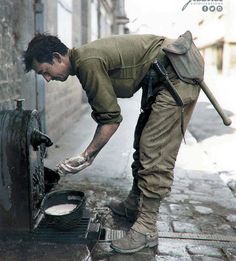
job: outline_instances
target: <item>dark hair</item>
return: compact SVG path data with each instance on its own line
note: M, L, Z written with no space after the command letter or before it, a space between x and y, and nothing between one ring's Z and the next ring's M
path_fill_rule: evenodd
M37 33L33 39L29 42L27 50L23 52L23 58L25 66L25 71L28 72L32 69L32 65L34 60L35 60L40 63L52 63L53 59L53 53L56 52L61 53L59 54L64 55L68 52L68 47L62 43L58 37L54 36L44 33Z

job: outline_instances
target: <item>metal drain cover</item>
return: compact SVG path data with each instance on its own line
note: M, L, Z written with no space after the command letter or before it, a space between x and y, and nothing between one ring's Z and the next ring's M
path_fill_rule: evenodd
M121 238L125 235L125 231L121 230L114 230L107 228L106 227L106 231L104 241L110 241L115 240Z
M212 234L194 233L182 233L164 232L159 232L159 238L168 238L179 239L183 239L202 240L212 241L229 242L236 242L236 236L230 236L218 234Z
M203 243L206 245L214 245L223 247L228 246L235 246L236 244L236 236L230 236L218 234L211 234L191 233L184 233L164 232L159 232L159 240L170 241L175 240L182 241L186 241L194 243L194 242L199 243ZM99 241L109 241L107 242L121 238L125 235L126 232L122 230L115 230L107 228L105 230L105 234L104 239Z

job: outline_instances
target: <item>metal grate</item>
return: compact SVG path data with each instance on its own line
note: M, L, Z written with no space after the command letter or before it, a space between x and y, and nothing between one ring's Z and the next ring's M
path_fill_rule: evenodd
M172 238L159 238L159 242L163 244L170 244L178 242L178 243L186 245L201 245L215 247L221 248L236 247L236 243L235 242L223 241L214 241L206 240L190 239Z
M62 242L68 243L72 243L85 240L87 238L90 220L89 218L82 218L82 219L79 226L75 229L62 231L53 229L49 226L40 226L36 231L32 232L30 236L32 240L42 241L47 242L51 242L64 243Z
M211 241L230 242L236 242L236 236L232 236L217 234L211 234L193 233L182 233L164 232L159 232L159 238L166 238L181 239L185 239L200 240Z
M37 229L30 233L30 236L31 240L42 241L46 242L67 243L72 243L84 241L86 240L89 232L90 222L90 212L86 210L85 210L83 214L83 216L78 227L75 228L70 230L58 230L52 227L49 226L51 225L45 222L41 222Z
M121 238L125 235L125 231L121 230L115 230L107 228L105 230L105 234L104 241L110 241L115 240Z
M100 227L98 223L95 227L91 222L90 213L87 209L83 212L83 216L78 227L74 229L61 231L51 227L46 222L42 221L36 229L31 232L26 231L24 232L16 232L18 231L11 232L7 231L7 233L0 233L0 240L18 240L39 242L52 243L63 243L76 244L74 243L84 244L98 240L100 233Z
M190 233L184 233L164 232L159 232L159 240L165 242L170 242L178 240L180 242L186 242L196 244L202 244L212 246L226 247L236 246L236 236L229 236L217 234L212 234ZM114 230L107 228L105 230L105 234L104 239L99 241L109 241L115 240L121 238L125 235L125 231L119 230Z

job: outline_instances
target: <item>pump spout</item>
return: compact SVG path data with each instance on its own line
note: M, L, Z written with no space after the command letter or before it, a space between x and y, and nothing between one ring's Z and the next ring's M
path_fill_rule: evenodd
M37 129L34 129L31 135L31 145L33 146L35 150L38 150L38 146L42 144L43 144L47 147L49 147L53 145L53 144L52 140L48 136Z

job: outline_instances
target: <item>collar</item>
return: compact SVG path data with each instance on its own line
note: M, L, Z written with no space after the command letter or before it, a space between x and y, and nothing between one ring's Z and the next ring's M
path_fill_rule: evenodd
M76 50L76 48L71 48L73 49L69 49L69 58L71 65L71 70L70 75L74 76L75 75L78 73L76 64L76 60L77 60L76 56L78 56Z

